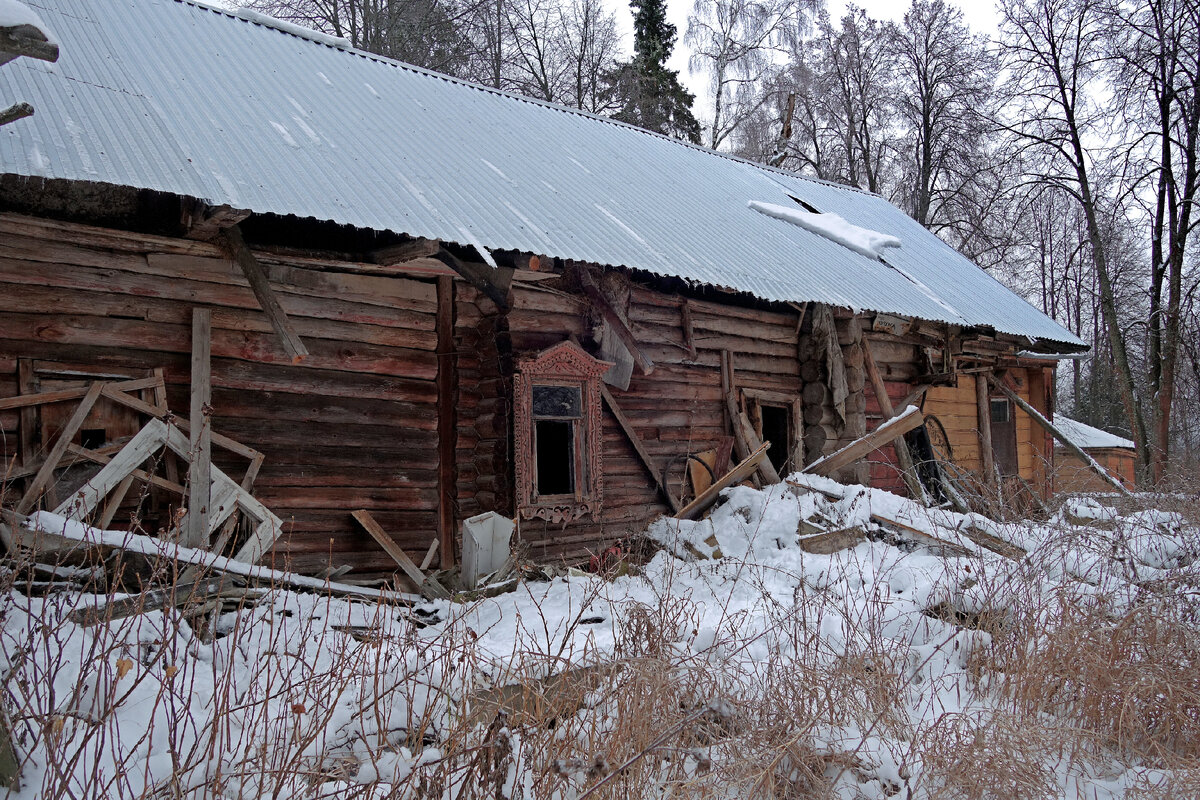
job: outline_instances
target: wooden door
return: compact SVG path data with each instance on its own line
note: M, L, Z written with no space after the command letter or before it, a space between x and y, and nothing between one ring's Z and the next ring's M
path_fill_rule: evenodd
M1008 397L990 397L990 425L994 463L1001 476L1018 476L1016 429L1014 410Z

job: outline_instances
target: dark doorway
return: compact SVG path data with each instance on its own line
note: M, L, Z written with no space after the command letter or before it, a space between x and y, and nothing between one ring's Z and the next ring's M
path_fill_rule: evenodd
M1015 420L1011 403L1006 397L992 397L990 401L990 424L994 463L1001 476L1015 476L1019 474L1018 467Z
M762 426L762 440L771 442L771 446L768 451L768 457L779 476L784 476L790 464L790 444L792 440L791 427L791 409L783 407L764 404L760 404L759 408Z
M535 425L536 469L536 482L535 491L537 495L561 495L574 493L574 421L536 420Z

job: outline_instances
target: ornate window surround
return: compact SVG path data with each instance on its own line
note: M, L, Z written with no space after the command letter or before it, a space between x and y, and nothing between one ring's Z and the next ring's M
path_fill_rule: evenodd
M530 357L519 359L514 379L514 452L518 515L526 519L539 518L558 523L574 521L589 513L595 519L602 506L603 487L602 470L602 435L600 377L613 365L593 357L572 341L564 341ZM538 495L535 432L533 414L533 390L535 386L579 388L582 405L580 416L573 425L574 489L573 494Z

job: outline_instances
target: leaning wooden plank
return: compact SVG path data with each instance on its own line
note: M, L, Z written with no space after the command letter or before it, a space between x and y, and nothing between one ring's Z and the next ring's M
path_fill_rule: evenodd
M770 443L765 443L761 441L746 413L743 411L738 413L737 423L748 446L752 451L764 446L770 449ZM771 461L767 459L759 463L758 470L766 484L776 484L782 480Z
M74 519L81 519L91 513L102 500L144 461L165 443L167 428L161 420L153 419L145 426L94 476L55 509L54 513Z
M368 511L360 509L353 512L352 516L401 568L404 572L422 591L439 598L447 598L451 595L440 583L431 577L427 577L383 529Z
M113 599L98 605L74 609L66 616L75 624L87 627L167 608L175 608L186 604L203 602L242 582L231 576L225 575L192 582L182 582L165 588L148 590L136 595Z
M600 389L602 397L630 443L633 447L639 459L655 483L657 490L667 501L673 512L679 512L680 504L665 485L662 476L656 468L640 437L626 417L606 386L601 385Z
M928 505L928 499L917 475L911 453L904 438L896 438L893 445L898 467L910 497L923 505ZM864 365L885 422L895 416L895 410L873 356L870 340L865 338L861 342Z
M769 443L764 443L748 457L723 476L676 514L675 518L687 520L695 519L716 502L721 491L746 479L758 469L761 461L766 458Z
M294 326L282 307L269 283L265 270L248 248L237 225L233 225L222 230L217 240L228 257L240 267L259 303L279 337L285 350L295 363L299 363L309 354Z
M39 511L24 521L25 532L31 534L38 533L55 539L86 545L121 549L150 556L169 558L183 564L197 565L210 570L242 576L260 582L392 602L417 603L424 601L419 595L379 590L332 582L279 570L244 563L209 552L186 547L147 536L118 531L103 531L73 520Z
M987 377L990 384L1001 392L1048 432L1101 478L1111 485L1120 493L1126 496L1132 496L1131 492L1088 454L1073 442L1030 404L996 379L989 373Z
M187 434L190 429L187 423L174 417L171 412L149 404L124 392L114 389L115 384L107 384L102 393L106 398L153 418L160 419L167 417L172 417L172 425ZM236 454L252 460L261 456L261 452L218 433L211 433L212 443ZM181 454L185 459L188 453Z
M0 410L7 410L63 402L80 398L87 394L89 387L80 386L55 391L21 395L7 398L0 398ZM152 377L127 381L114 382L106 384L105 388L117 391L135 391L159 387L162 381L161 377Z
M839 450L806 466L801 472L822 475L829 475L846 466L864 457L875 450L923 424L923 413L916 407L911 405L907 409L866 435L857 439Z
M97 382L92 384L72 416L59 432L58 437L41 468L29 484L24 494L18 502L15 509L18 514L28 513L34 506L51 481L54 471L86 419L99 396L103 387L103 383Z
M419 568L422 572L431 566L439 548L440 542L438 538L434 538Z
M134 474L127 475L110 495L99 519L99 527L107 529L110 526L127 494L129 489L132 485L134 478Z

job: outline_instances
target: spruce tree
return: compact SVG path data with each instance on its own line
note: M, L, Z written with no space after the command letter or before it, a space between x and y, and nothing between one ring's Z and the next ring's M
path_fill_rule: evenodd
M692 113L693 95L681 85L677 71L667 68L667 62L675 45L677 28L666 19L666 0L631 0L630 5L634 12L634 59L618 68L615 78L615 88L622 107L614 116L618 119L652 131L700 143L699 125Z

